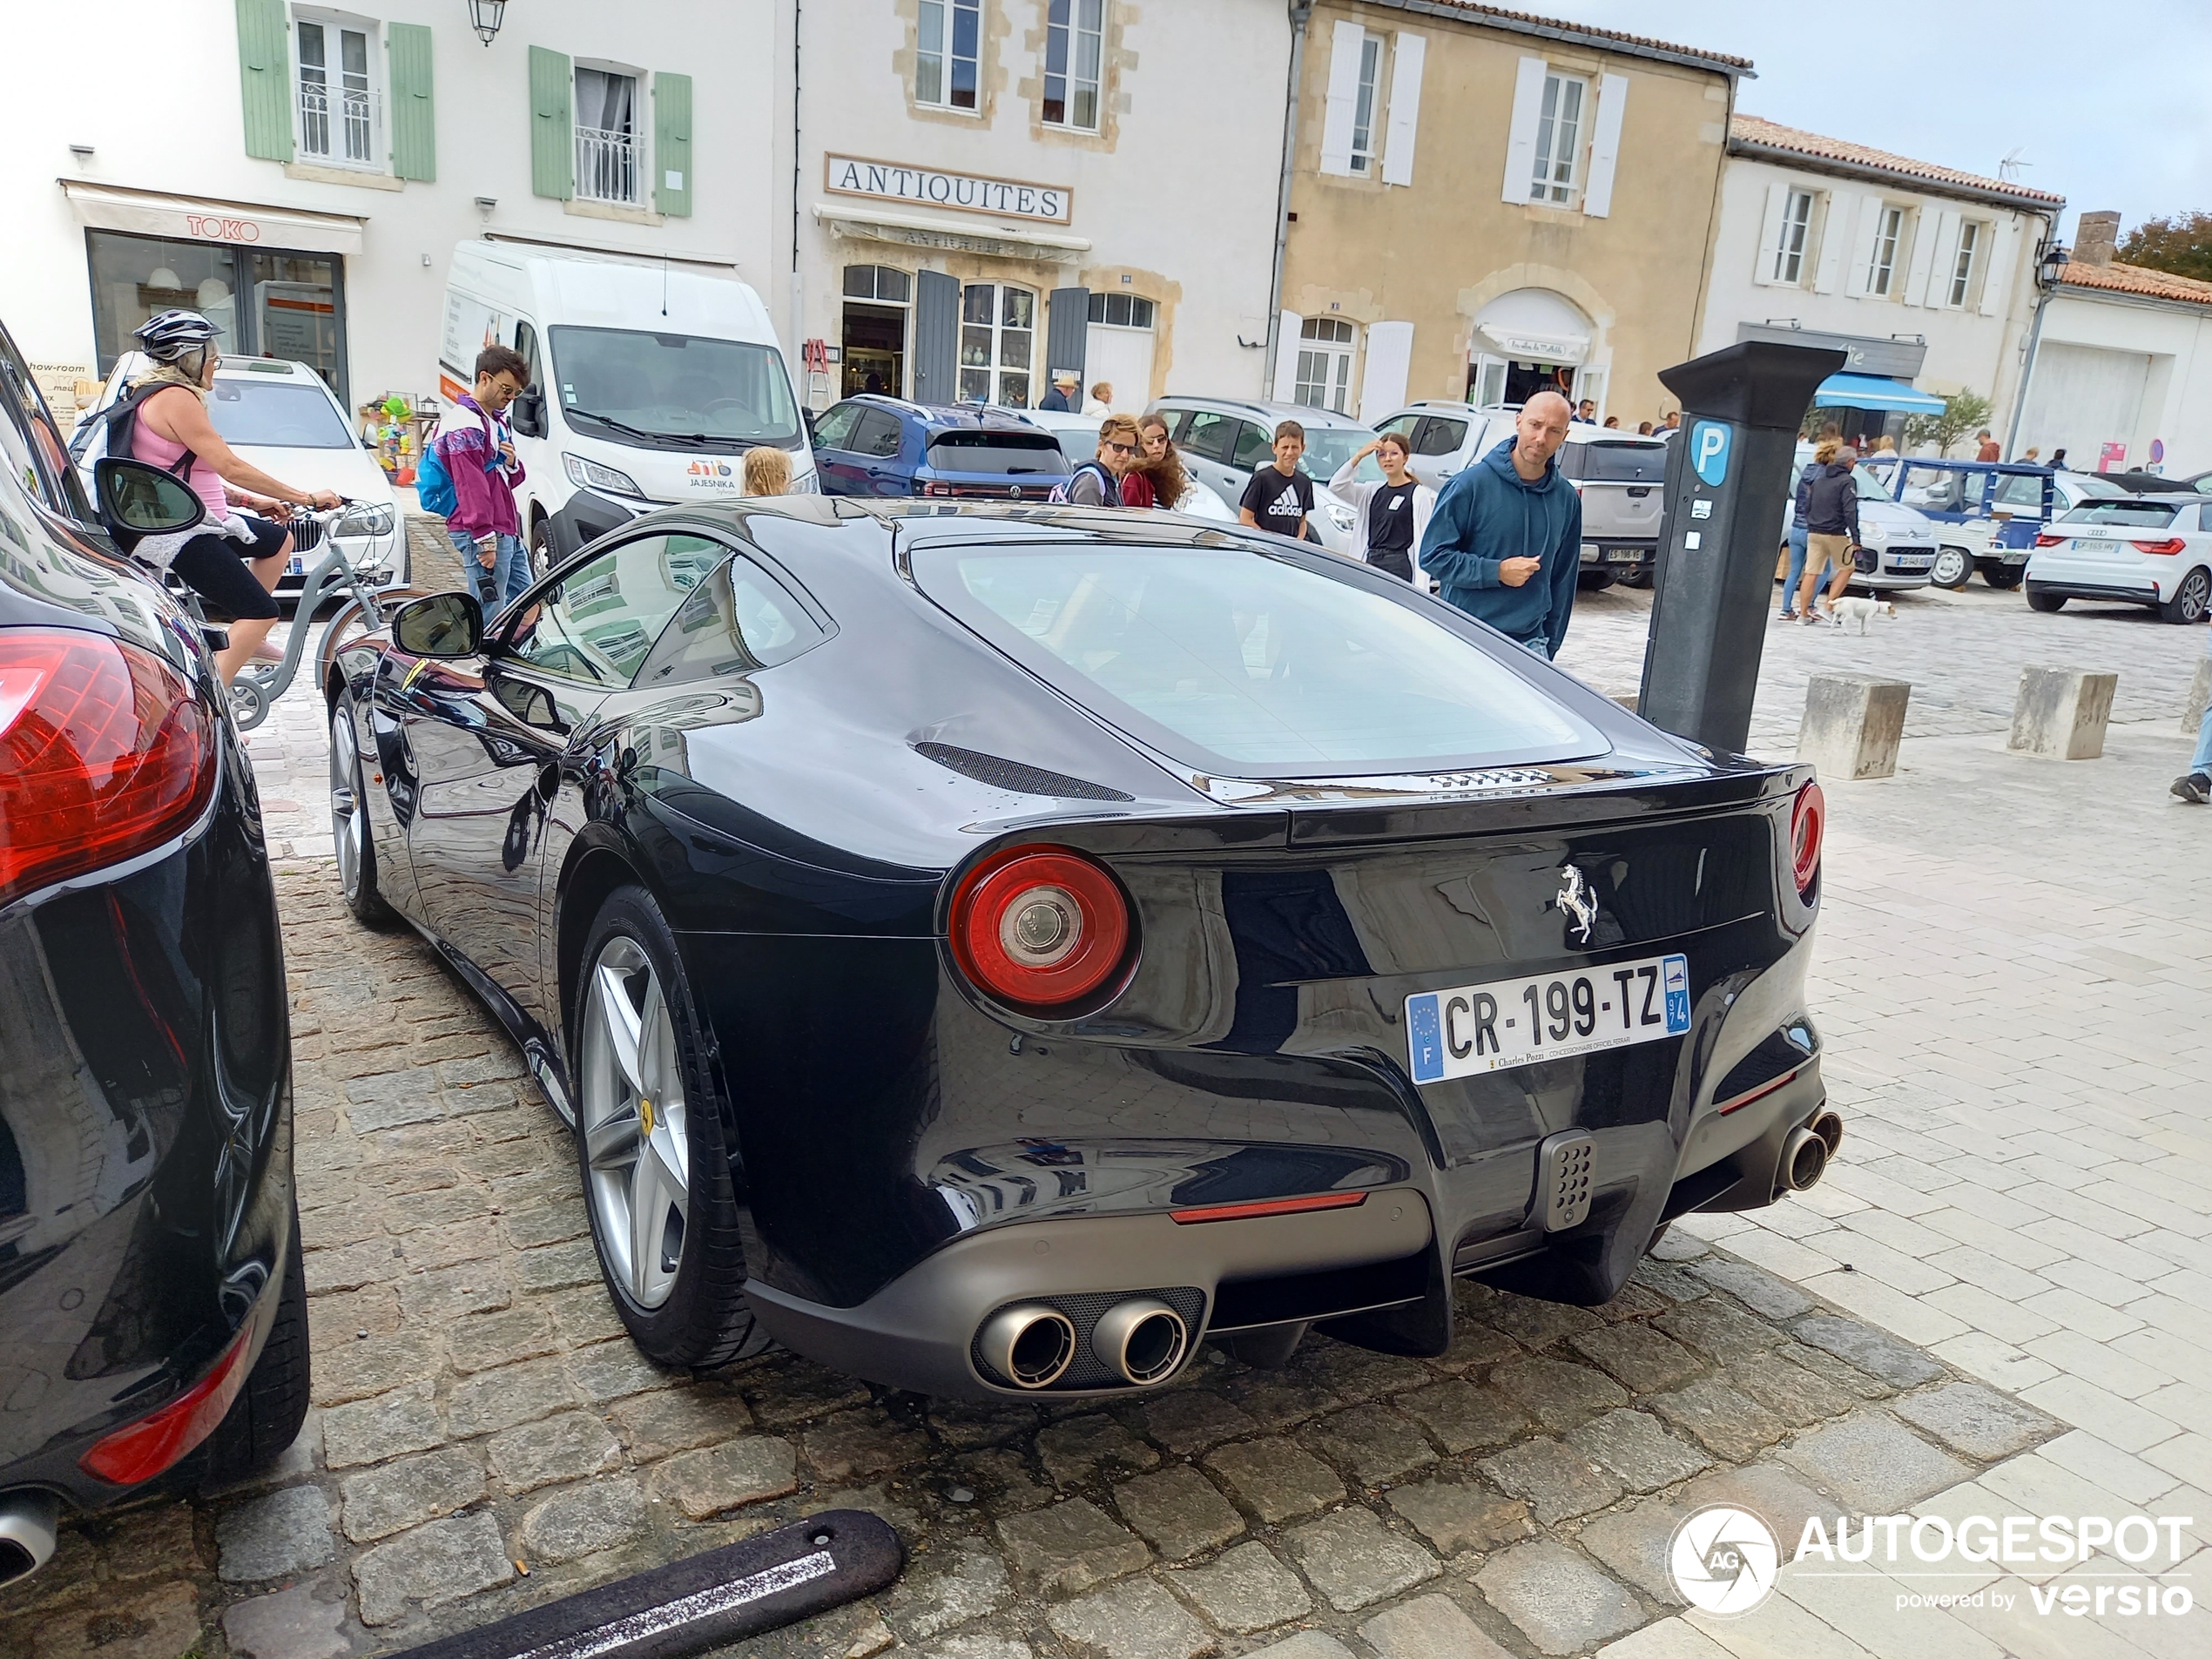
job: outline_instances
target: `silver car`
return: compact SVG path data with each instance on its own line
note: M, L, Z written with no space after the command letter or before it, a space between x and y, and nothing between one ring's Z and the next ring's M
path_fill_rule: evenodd
M1939 543L1939 526L1923 512L1892 500L1880 481L1864 466L1855 469L1851 476L1859 498L1860 550L1851 588L1858 592L1892 592L1929 587ZM1779 539L1786 544L1794 518L1797 481L1813 457L1813 445L1801 442L1797 448Z
M1170 434L1191 476L1217 492L1234 513L1257 467L1272 464L1273 431L1281 421L1296 420L1306 432L1306 448L1301 467L1314 481L1315 509L1309 521L1314 533L1331 551L1353 557L1358 547L1358 514L1352 507L1328 490L1326 482L1345 461L1376 437L1377 432L1345 415L1301 405L1259 401L1172 395L1157 400L1148 410L1168 418ZM1382 475L1371 458L1362 463L1361 477L1379 481Z

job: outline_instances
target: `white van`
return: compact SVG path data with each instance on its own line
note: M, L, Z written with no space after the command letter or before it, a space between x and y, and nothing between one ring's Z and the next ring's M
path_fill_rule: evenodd
M540 569L638 515L661 506L698 502L741 494L743 452L763 443L792 450L794 491L816 489L814 462L779 342L759 295L746 284L637 258L473 240L458 244L451 263L439 357L441 397L449 405L474 385L474 359L487 343L509 344L530 364L531 390L509 411L526 479L517 493L523 526Z

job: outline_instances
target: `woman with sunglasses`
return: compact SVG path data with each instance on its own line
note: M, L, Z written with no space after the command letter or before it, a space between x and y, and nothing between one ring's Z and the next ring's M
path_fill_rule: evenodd
M1102 423L1096 458L1076 466L1065 489L1067 501L1072 504L1096 507L1123 505L1122 480L1137 462L1139 439L1136 422L1127 415L1110 415Z
M1171 441L1164 417L1150 414L1137 421L1142 450L1133 468L1121 478L1122 503L1134 508L1177 509L1190 489L1190 481Z

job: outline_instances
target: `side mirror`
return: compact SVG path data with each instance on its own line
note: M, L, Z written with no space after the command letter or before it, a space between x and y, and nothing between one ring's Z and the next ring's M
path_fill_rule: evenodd
M392 624L393 637L399 649L414 656L436 659L459 659L480 654L483 642L483 619L481 606L474 596L457 590L428 595L406 604L395 614Z
M118 457L103 457L94 464L94 481L99 514L109 532L130 538L186 530L201 523L206 516L201 498L172 473L146 463Z
M812 408L802 405L801 411L803 423L810 445L815 442L817 421L817 412Z
M509 409L509 420L514 431L522 435L542 440L547 435L544 398L542 392L534 388L526 390L514 400Z

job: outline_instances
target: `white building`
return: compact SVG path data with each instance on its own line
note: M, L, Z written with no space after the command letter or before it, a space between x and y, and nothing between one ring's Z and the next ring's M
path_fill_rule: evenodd
M226 350L298 357L322 371L352 407L394 393L436 395L435 358L448 256L457 241L482 235L646 256L747 279L766 293L783 270L776 206L790 199L789 0L729 0L675 8L540 0L509 6L496 38L480 43L463 0L357 0L374 15L282 0L118 0L103 7L24 8L10 24L10 51L31 65L10 92L11 158L0 187L11 236L0 275L0 314L52 393L109 368L136 323L160 307L196 307L226 326ZM97 65L97 76L59 72L65 64Z
M1817 401L1844 412L1848 428L1879 430L1889 415L1932 408L1940 398L1967 389L1993 401L1992 431L2001 434L2017 388L2020 345L2034 309L2034 268L2040 246L2052 239L2063 199L2009 181L1990 179L1740 115L1733 119L1698 351L1712 351L1741 339L1792 340L1845 348L1851 359Z
M2147 468L2181 476L2212 469L2212 284L2114 260L2119 214L2082 213L2072 253L2049 297L2034 349L2016 441L2020 450L2035 445L2045 460L2063 448L2069 465L2084 471Z
M1207 0L1206 4L1130 4L1127 0L845 0L801 8L799 197L786 230L799 280L795 309L775 314L802 340L821 342L801 390L813 408L870 388L927 401L1035 405L1060 368L1113 386L1113 408L1134 411L1166 389L1257 396L1263 386L1291 35L1282 0Z

